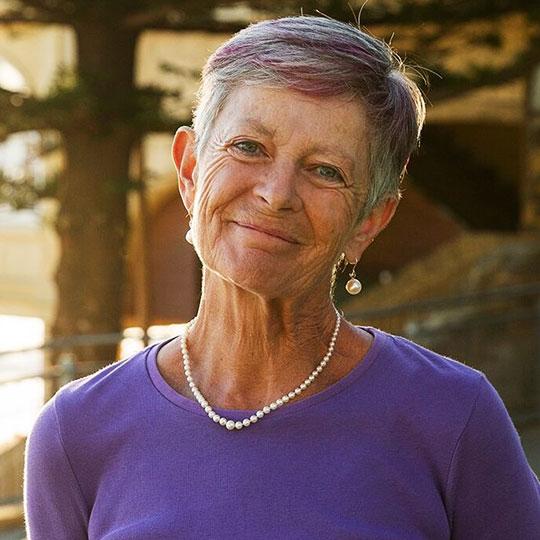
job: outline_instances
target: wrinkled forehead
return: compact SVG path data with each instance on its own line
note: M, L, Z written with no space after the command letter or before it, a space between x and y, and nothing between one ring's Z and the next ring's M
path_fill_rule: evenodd
M348 96L330 97L321 97L309 96L290 89L243 85L234 89L228 96L215 120L212 130L219 137L233 136L239 134L254 134L270 139L279 144L295 143L311 147L331 148L350 159L357 160L366 154L369 134L367 115L361 102Z

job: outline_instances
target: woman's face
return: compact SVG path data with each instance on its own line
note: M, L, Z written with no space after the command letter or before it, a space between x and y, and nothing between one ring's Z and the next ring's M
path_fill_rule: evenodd
M230 95L197 159L190 144L175 141L173 152L178 167L184 204L192 215L192 229L196 249L204 265L224 279L268 298L299 294L322 288L328 294L331 269L341 253L351 248L350 244L368 235L370 231L359 231L357 220L367 193L368 172L367 129L364 111L359 103L342 99L308 97L290 90L243 86Z

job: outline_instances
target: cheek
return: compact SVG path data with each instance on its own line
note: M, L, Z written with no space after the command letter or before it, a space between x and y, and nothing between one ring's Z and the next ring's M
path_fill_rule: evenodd
M199 254L204 263L203 257L207 259L212 256L211 251L217 248L221 237L227 224L227 219L234 216L235 208L239 207L239 202L249 187L238 166L231 165L226 159L219 159L202 172L196 187L193 223L193 228L199 249L203 252Z
M244 167L229 156L225 155L220 157L213 162L203 171L201 171L200 180L196 188L202 198L205 193L211 191L214 197L216 193L220 195L220 198L229 198L234 196L245 188L249 177Z
M313 205L309 214L309 218L318 243L326 246L330 251L339 249L346 241L357 220L358 207L351 193L342 191L343 192L334 192L332 197L318 197L316 205Z

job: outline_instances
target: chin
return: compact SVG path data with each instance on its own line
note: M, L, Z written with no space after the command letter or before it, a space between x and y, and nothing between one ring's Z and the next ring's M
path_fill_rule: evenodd
M291 284L294 272L291 264L284 265L267 253L261 252L259 253L250 253L240 257L236 256L221 264L215 266L217 274L226 281L233 284L238 287L254 294L265 297L272 298L283 296Z

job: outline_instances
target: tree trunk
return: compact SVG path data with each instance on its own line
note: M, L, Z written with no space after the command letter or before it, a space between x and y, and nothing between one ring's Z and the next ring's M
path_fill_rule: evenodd
M88 334L116 333L122 330L121 325L127 224L127 203L130 153L137 136L129 125L129 104L133 94L133 64L136 35L124 33L107 22L95 22L80 24L75 27L78 40L79 76L81 87L87 95L87 102L68 128L64 130L66 167L59 184L59 213L56 226L61 246L61 255L56 275L58 301L56 317L52 332L55 337ZM92 369L116 360L117 344L70 348L78 362L92 362ZM58 363L58 355L53 355L52 364Z
M525 121L526 125L526 139L524 179L522 193L522 204L521 221L523 230L540 232L540 62L531 71L527 80L526 113Z

